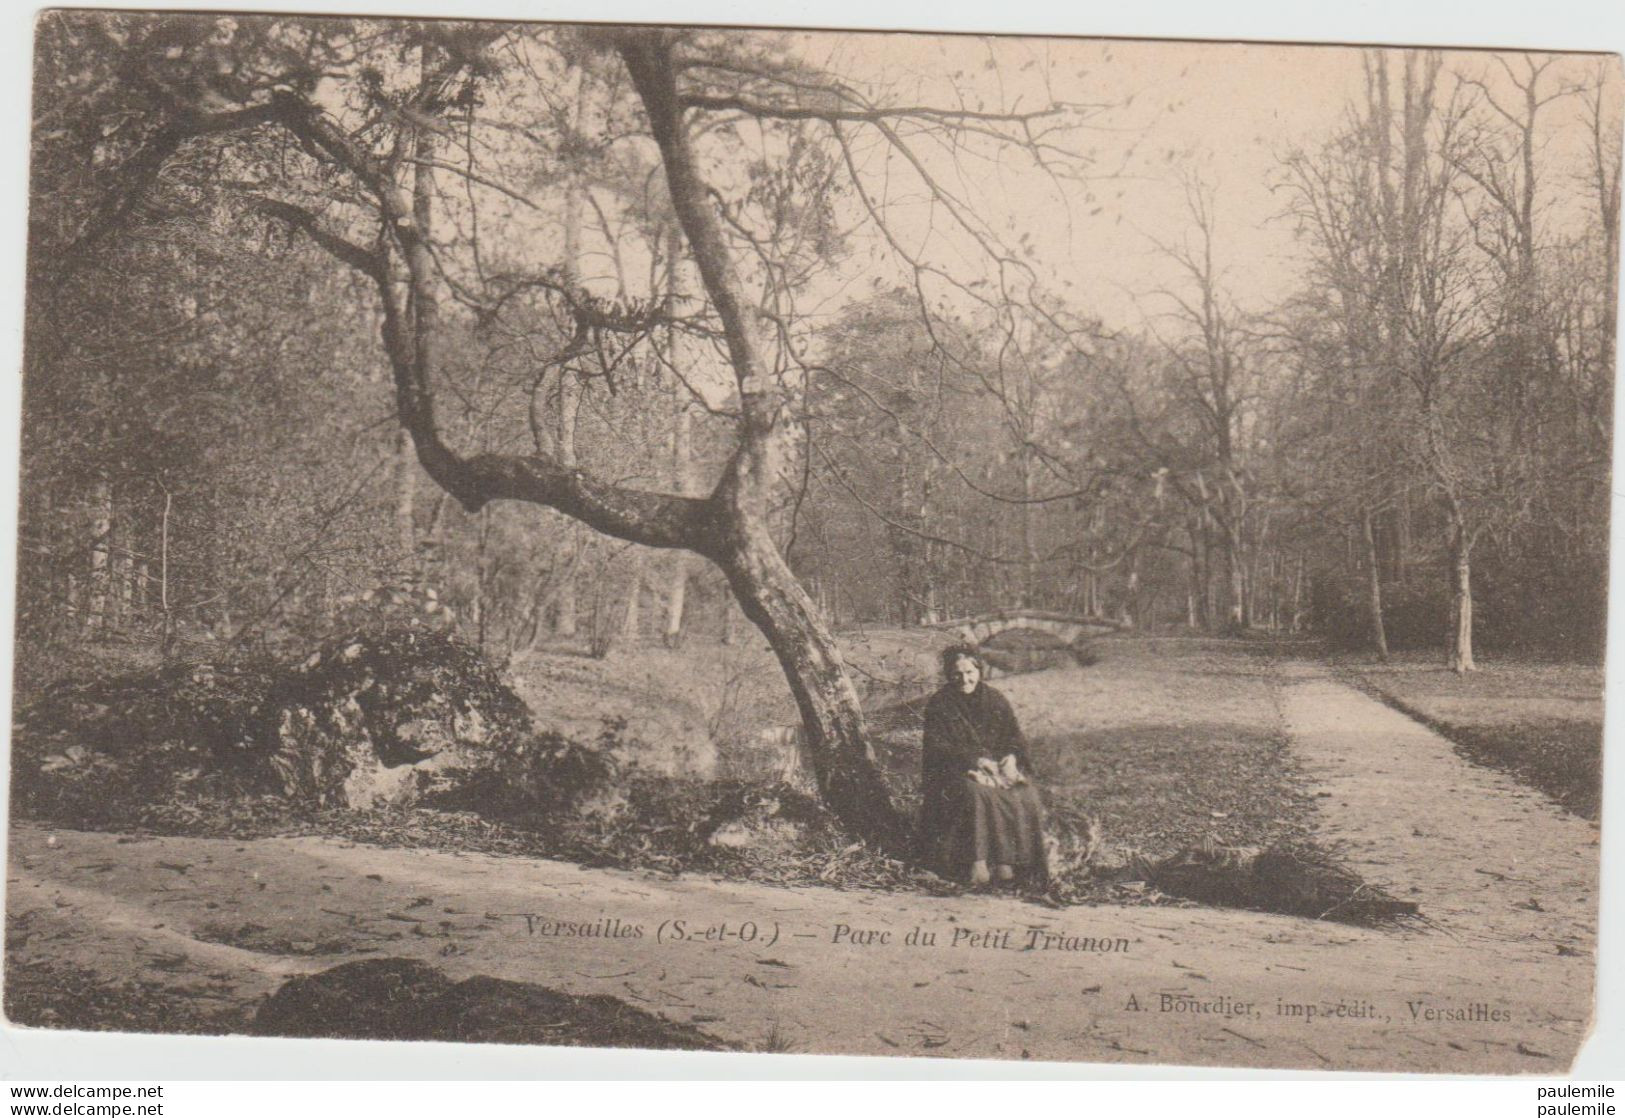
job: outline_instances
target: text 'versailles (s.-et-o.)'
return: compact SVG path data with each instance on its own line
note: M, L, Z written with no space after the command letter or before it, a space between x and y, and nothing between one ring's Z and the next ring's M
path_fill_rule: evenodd
M841 921L821 927L787 927L774 920L710 920L674 915L652 927L607 915L587 920L558 919L542 913L509 913L491 915L513 920L524 935L543 938L638 939L651 938L662 945L739 944L771 946L784 939L852 948L967 951L972 952L1002 951L1125 954L1132 949L1127 937L1090 935L1074 931L1026 927L944 925L938 926L915 925L906 929L855 926Z

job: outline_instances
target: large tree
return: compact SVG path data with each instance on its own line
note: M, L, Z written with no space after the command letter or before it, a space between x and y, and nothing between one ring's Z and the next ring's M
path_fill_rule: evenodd
M793 294L833 232L818 214L838 170L854 190L857 210L913 275L923 314L932 282L968 292L973 281L932 263L863 178L878 149L889 173L904 167L969 247L988 260L1006 297L1031 273L961 198L945 173L964 149L1054 160L1064 106L1010 113L899 98L807 67L785 39L651 29L576 30L464 24L393 25L294 19L61 15L75 47L98 60L106 81L79 89L78 117L106 135L94 157L118 167L55 252L38 299L137 218L142 201L180 159L210 152L242 212L307 239L368 286L399 419L422 471L472 515L498 500L546 506L620 541L699 554L718 566L739 605L772 645L802 715L808 754L822 794L853 830L888 848L902 849L907 831L872 763L858 698L829 629L785 560L776 537L785 475L798 439L796 376L803 363ZM517 450L479 435L486 427L444 419L448 371L478 328L537 304L552 308L565 326L544 364L614 389L630 365L664 363L697 406L729 422L731 443L708 488L691 483L671 492L593 471L555 437ZM605 229L643 205L642 241L608 244L623 283L595 289L579 272L582 207L592 202ZM679 299L672 281L628 292L621 251L655 264L674 226L698 290ZM705 343L725 357L722 385L676 365L672 329ZM641 155L654 172L643 200L589 193L592 176L635 171ZM517 245L548 242L547 219L563 208L568 243L550 262L521 258ZM97 113L117 114L125 131L111 131Z

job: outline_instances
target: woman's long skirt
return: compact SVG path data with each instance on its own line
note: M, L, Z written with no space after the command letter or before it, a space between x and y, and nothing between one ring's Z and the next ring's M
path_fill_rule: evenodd
M957 816L944 843L950 870L963 875L975 861L985 862L989 867L1008 865L1029 875L1043 873L1045 869L1043 838L1044 819L1042 805L1036 789L1030 782L1007 788L990 787L967 778L960 790Z

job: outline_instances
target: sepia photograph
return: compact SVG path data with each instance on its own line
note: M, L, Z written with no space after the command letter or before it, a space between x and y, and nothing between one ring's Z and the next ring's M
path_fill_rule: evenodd
M63 8L33 23L6 846L3 1016L16 1032L198 1036L1476 1076L1567 1077L1596 1020L1622 121L1621 56L1580 41L1562 51Z

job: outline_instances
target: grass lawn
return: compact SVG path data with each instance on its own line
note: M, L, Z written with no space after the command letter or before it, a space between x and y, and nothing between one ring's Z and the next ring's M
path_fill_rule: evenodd
M1098 820L1103 844L1091 873L1077 862L1057 900L1145 903L1168 899L1121 872L1197 847L1312 847L1312 806L1302 794L1283 730L1276 672L1267 648L1245 642L1180 638L1112 637L1095 642L1093 662L992 679L1011 700L1029 740L1041 790L1063 842L1094 831L1085 821ZM868 851L809 796L757 780L708 780L670 765L629 768L601 809L528 817L423 808L359 812L276 801L145 804L136 822L141 830L247 838L278 834L320 834L391 846L418 846L571 859L587 865L712 874L777 884L948 891L958 888L904 862ZM870 730L891 792L905 812L918 808L922 708L942 635L873 633L855 658L871 678L870 699L910 692L912 697L872 708ZM549 702L541 703L542 665L534 661L527 691L544 726L654 708L663 718L676 709L682 681L709 675L692 664L700 649L690 647L688 668L661 674L662 655L641 655L634 673L629 656L546 672ZM749 736L765 718L753 702L694 715L689 733L703 734L706 714L775 772L782 770L788 743ZM652 737L651 746L673 754L670 738ZM131 820L108 817L103 825L130 826ZM762 690L771 663L762 652ZM712 842L724 828L734 839Z
M1351 658L1334 661L1350 681L1449 738L1469 760L1505 771L1547 794L1573 813L1592 820L1599 818L1604 677L1600 665L1520 660L1481 660L1478 671L1460 676L1444 667L1436 654L1406 654L1385 664Z
M1232 641L1125 637L1097 641L1098 662L1089 668L997 680L1021 712L1037 766L1052 803L1069 805L1099 817L1107 844L1160 858L1205 841L1238 846L1260 846L1307 837L1311 809L1300 791L1284 736L1271 661Z

